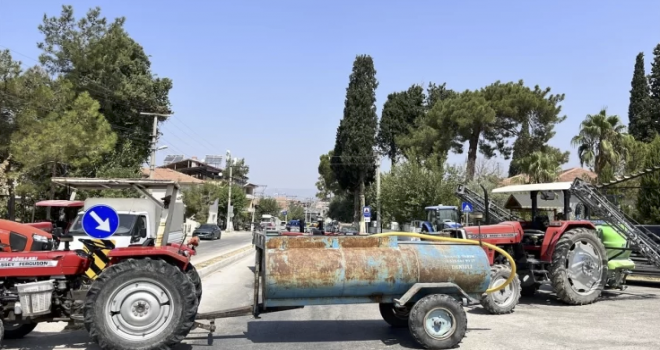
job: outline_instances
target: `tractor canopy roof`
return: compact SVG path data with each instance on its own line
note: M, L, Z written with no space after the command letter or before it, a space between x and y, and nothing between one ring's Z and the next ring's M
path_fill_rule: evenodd
M568 190L571 188L572 182L556 182L552 183L532 184L513 185L497 188L493 190L492 189L492 193L522 193L536 191L559 191Z
M83 207L84 205L84 201L58 200L44 200L36 203L35 206L40 207Z

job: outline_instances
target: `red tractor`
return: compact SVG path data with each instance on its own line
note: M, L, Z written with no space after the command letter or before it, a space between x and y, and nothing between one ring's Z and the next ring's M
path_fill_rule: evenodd
M483 296L482 305L492 313L498 314L512 312L521 295L533 295L542 284L550 284L561 301L573 305L591 304L599 297L607 281L608 271L608 259L605 247L599 238L596 227L590 221L578 220L549 220L547 216L540 215L538 201L544 199L550 193L560 192L564 213L571 213L572 182L565 183L522 185L504 187L493 191L500 193L529 193L529 200L531 204L531 221L514 221L508 220L494 224L482 226L469 226L458 229L447 229L444 233L455 237L479 240L499 246L505 250L515 259L518 277L501 292ZM491 279L493 286L503 283L510 274L505 258L488 249L487 252L493 268ZM485 192L485 200L474 206L480 208L485 207L483 212L470 214L472 218L489 222L493 222L487 203L491 205ZM496 217L501 214L495 210Z
M179 186L172 181L120 179L113 187L119 188L146 187L166 189L167 195L163 201L162 224L157 242L120 248L115 248L110 241L103 240L104 247L91 239L82 241L88 251L67 249L73 237L62 233L62 228L55 228L52 235L32 226L0 219L0 303L2 307L0 330L0 338L20 338L28 334L41 322L71 322L84 324L93 340L103 349L130 349L134 348L153 349L167 348L178 344L193 328L201 294L201 281L190 261L198 241L193 238L186 244L158 244L167 241L168 216L174 212L173 205L169 205L169 198L175 198ZM84 273L94 261L96 252L110 248L108 265L94 281L89 281ZM63 184L94 188L94 179L59 179Z

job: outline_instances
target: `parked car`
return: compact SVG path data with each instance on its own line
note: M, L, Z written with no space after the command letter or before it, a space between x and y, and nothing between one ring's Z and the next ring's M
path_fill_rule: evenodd
M196 228L193 232L193 237L198 237L201 239L209 239L214 240L221 239L221 235L222 235L220 227L216 224L203 224Z

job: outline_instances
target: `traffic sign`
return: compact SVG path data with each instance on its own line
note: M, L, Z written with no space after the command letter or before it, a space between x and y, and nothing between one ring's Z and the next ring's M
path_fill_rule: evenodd
M370 218L371 216L371 208L369 206L365 206L364 208L363 206L363 217L366 218Z
M466 213L472 213L473 211L473 207L471 203L467 202L463 202L461 207L463 212Z
M282 215L287 215L288 212L285 210L283 210L282 213Z
M364 220L365 223L369 223L371 221L370 218L371 217L365 217Z
M117 231L119 224L119 217L116 211L110 206L100 204L88 208L82 218L82 229L90 236L97 239L105 239L110 237Z

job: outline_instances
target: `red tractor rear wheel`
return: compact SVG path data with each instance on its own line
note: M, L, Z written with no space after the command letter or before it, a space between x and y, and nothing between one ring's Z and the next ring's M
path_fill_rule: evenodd
M601 294L607 281L608 270L606 249L598 237L596 231L582 227L571 229L565 232L556 244L550 269L550 277L553 288L559 300L571 305L581 305L593 303Z

